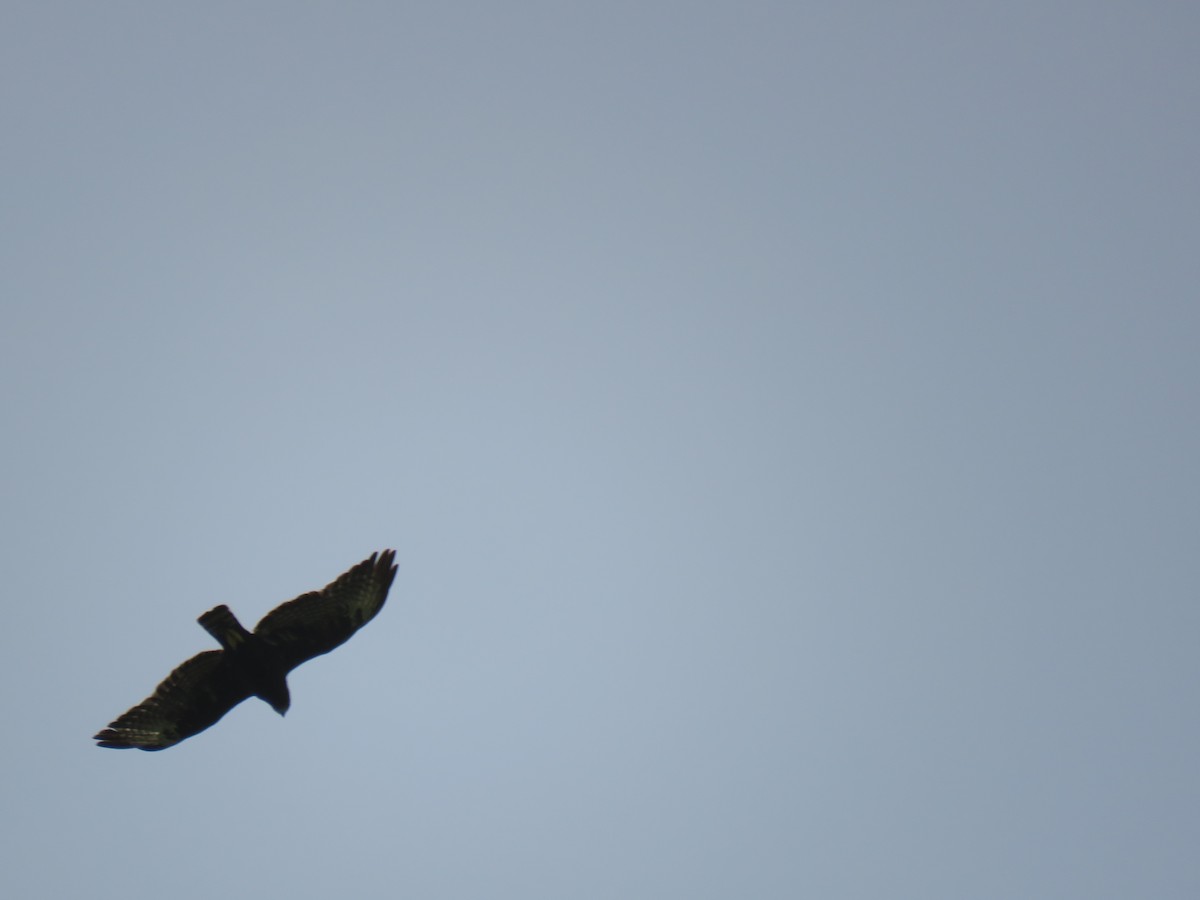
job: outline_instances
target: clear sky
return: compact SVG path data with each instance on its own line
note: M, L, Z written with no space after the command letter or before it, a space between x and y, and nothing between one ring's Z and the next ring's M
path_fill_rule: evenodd
M1200 7L1184 2L954 2L56 3L10 1L1 14L0 395L3 417L0 672L3 713L0 889L9 897L337 897L435 900L1189 898L1199 897L1200 365ZM251 699L207 732L159 754L96 749L89 737L211 641L194 619L225 602L247 623L386 546L399 550L389 606L345 647L294 672L287 718Z

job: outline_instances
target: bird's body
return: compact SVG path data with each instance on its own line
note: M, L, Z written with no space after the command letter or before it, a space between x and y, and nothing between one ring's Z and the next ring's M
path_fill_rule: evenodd
M293 668L340 645L381 610L395 574L394 551L387 550L356 565L321 591L304 594L277 607L260 621L253 632L247 631L224 604L200 616L198 621L220 644L223 649L205 651L189 659L169 674L150 697L125 713L94 737L102 747L162 750L209 727L232 708L250 696L258 696L283 716L291 704L286 677Z
M290 698L286 678L289 668L283 655L273 643L245 629L227 606L221 605L199 617L198 621L222 646L224 653L224 665L231 667L253 695L267 702L279 715L284 715L290 706Z

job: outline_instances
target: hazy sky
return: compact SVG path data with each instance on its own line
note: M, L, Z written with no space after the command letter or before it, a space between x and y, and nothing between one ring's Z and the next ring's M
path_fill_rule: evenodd
M1194 898L1200 895L1200 725L1197 714L1200 559L1200 302L1200 8L1188 3L1107 2L99 3L9 2L0 15L0 228L3 597L0 891L11 897L333 897L437 900ZM194 619L219 602L248 622L384 547L397 547L399 571L387 609L345 647L296 671L286 719L252 699L207 732L159 754L96 749L89 738L188 656L215 645Z

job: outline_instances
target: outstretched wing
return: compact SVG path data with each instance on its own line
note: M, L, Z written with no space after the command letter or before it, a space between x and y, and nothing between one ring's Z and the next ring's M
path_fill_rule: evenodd
M394 562L395 550L386 550L353 567L319 592L309 592L281 605L266 615L255 628L255 635L275 647L282 655L289 671L303 662L336 648L376 615L383 606L396 572Z
M228 664L223 651L213 650L200 653L180 665L167 676L151 696L119 717L95 737L101 747L160 750L173 745L211 726L232 708L250 695L249 687L236 670Z

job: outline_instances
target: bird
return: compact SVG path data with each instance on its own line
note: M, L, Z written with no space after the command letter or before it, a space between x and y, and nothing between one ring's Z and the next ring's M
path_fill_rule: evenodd
M235 706L252 696L260 697L282 716L291 705L286 675L302 663L337 648L380 612L397 570L394 550L383 550L357 564L321 590L305 593L276 607L260 620L252 632L245 629L226 605L219 605L200 616L197 621L220 645L222 649L202 651L175 668L147 699L130 709L93 737L101 748L156 750L166 749L212 726Z

